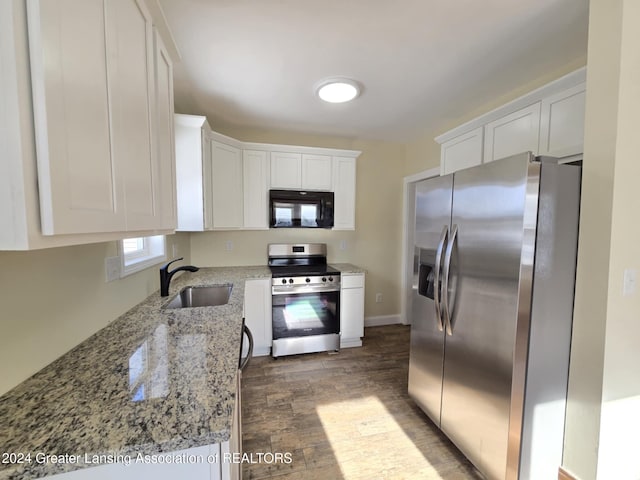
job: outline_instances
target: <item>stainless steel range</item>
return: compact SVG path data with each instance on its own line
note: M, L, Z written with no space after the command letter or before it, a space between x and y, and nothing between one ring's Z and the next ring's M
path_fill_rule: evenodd
M273 336L272 357L288 355L326 351L338 351L340 343L340 272L326 264L326 244L268 244L268 264L272 273L272 320Z

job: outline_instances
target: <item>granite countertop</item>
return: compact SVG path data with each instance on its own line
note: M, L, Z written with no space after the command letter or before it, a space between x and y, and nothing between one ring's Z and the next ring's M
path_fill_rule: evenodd
M244 296L244 280L251 278L269 278L271 274L267 266L204 268L195 273L186 272L173 279L169 297L162 297L156 292L82 343L0 398L0 453L32 454L31 463L15 464L0 463L0 479L22 479L37 478L84 467L84 464L36 463L33 459L37 453L52 455L131 455L169 452L229 440L235 396L235 377L237 372ZM234 284L229 303L221 306L166 310L161 308L185 285L228 284Z
M355 274L366 273L366 270L356 266L349 263L331 263L330 266L339 270L343 274Z

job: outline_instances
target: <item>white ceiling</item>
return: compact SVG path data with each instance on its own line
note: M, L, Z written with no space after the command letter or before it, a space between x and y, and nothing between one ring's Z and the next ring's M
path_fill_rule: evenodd
M175 92L176 110L183 113L205 114L214 126L256 127L389 140L408 140L419 131L433 129L527 83L585 57L587 42L588 0L308 0L159 0L183 60L175 65ZM331 76L349 77L365 85L362 95L350 104L325 104L314 95L318 81Z

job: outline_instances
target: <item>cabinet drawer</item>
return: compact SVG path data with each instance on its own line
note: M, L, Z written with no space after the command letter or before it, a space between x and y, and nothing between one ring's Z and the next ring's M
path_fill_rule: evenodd
M353 275L341 275L341 288L360 288L364 287L364 274L357 274Z

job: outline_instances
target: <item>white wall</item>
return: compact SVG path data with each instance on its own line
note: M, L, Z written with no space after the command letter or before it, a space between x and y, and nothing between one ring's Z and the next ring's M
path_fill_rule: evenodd
M0 317L0 394L6 392L50 363L159 289L159 279L158 268L153 267L113 282L105 283L104 258L118 254L116 242L18 252L0 251L0 303L2 307ZM167 237L169 253L174 242L179 246L180 255L188 260L190 245L186 233Z
M638 479L640 475L640 457L638 453L638 432L640 428L640 351L640 292L623 295L623 277L626 269L640 270L640 252L638 245L640 230L638 193L640 137L640 57L637 52L640 41L640 4L635 0L590 0L589 43L581 220L573 334L563 468L581 480Z

